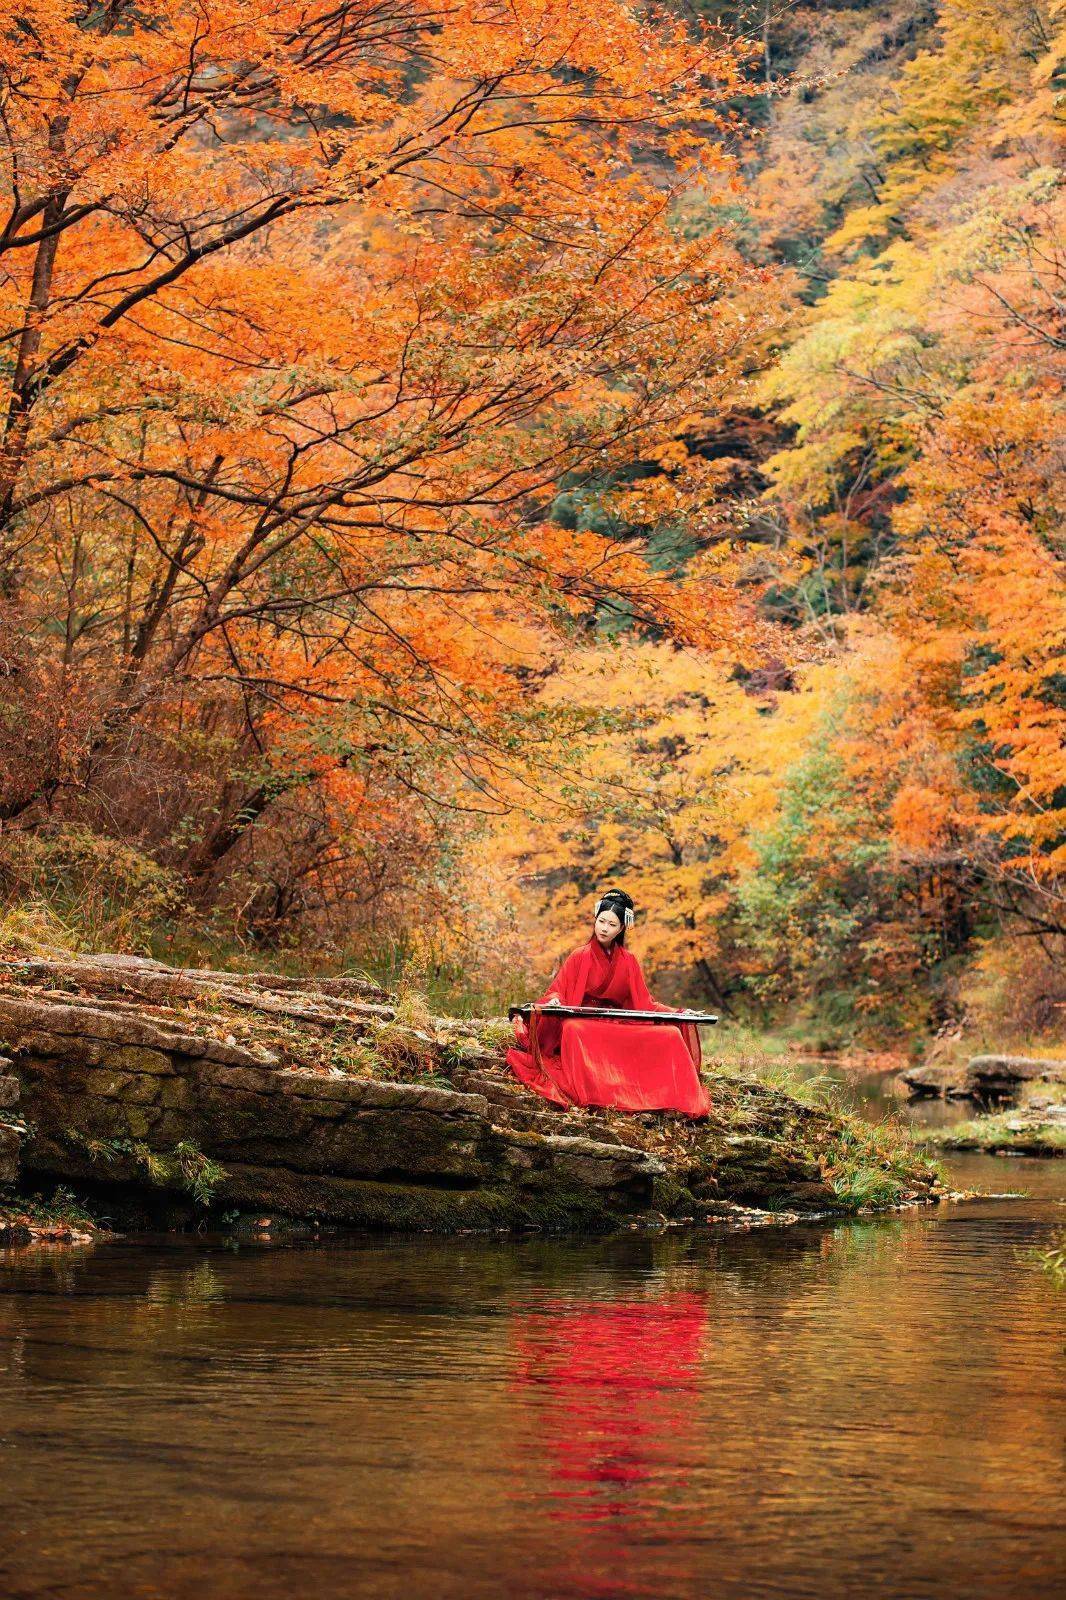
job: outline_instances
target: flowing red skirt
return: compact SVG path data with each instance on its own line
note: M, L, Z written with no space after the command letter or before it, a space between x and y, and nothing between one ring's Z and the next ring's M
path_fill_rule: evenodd
M675 1110L694 1117L706 1116L710 1101L679 1029L669 1025L632 1023L581 1018L563 1020L559 1054L541 1054L539 1067L531 1051L514 1047L507 1053L511 1069L520 1080L556 1104L604 1107L630 1111Z

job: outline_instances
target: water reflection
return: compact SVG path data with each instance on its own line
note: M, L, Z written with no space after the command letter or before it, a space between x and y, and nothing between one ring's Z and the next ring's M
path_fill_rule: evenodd
M710 1230L594 1241L383 1239L316 1249L123 1244L78 1256L14 1254L0 1264L0 1462L6 1505L0 1567L4 1599L110 1600L116 1594L186 1600L281 1600L281 1596L587 1600L593 1596L803 1600L869 1592L884 1600L1045 1596L1062 1580L1063 1301L1023 1259L1062 1222L1066 1164L978 1161L960 1181L1033 1189L1025 1203L989 1202L855 1225L721 1236Z
M539 1390L537 1416L539 1443L544 1454L549 1496L559 1503L550 1515L570 1520L598 1520L639 1510L641 1488L650 1481L677 1480L693 1432L701 1346L707 1323L707 1301L697 1294L667 1294L653 1299L576 1305L550 1298L514 1322L517 1388Z
M881 1121L888 1117L896 1118L919 1129L948 1126L967 1120L974 1115L974 1106L968 1101L925 1096L912 1099L898 1072L845 1068L831 1060L795 1058L790 1060L789 1066L801 1078L820 1081L827 1085L843 1105L859 1112L866 1120Z

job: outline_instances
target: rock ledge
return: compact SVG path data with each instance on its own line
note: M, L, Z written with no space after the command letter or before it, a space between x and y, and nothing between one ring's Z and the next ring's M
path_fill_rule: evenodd
M795 1213L855 1209L841 1198L834 1162L853 1141L836 1117L750 1079L711 1078L714 1112L705 1124L674 1116L558 1111L519 1088L504 1067L499 1024L402 1017L389 995L357 978L305 983L258 974L206 972L128 958L0 959L0 1045L11 1061L0 1069L0 1181L12 1182L19 1149L25 1176L164 1196L175 1213L253 1211L362 1227L412 1229L605 1228L630 1219L722 1217L722 1207L765 1207ZM916 1156L883 1190L891 1199L930 1199L935 1180Z

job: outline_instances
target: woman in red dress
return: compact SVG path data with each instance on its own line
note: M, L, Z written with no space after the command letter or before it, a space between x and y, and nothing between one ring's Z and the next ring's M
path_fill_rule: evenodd
M557 1019L543 1013L532 1016L528 1025L516 1020L517 1047L508 1051L509 1066L521 1081L560 1106L599 1106L631 1111L674 1110L696 1118L709 1112L709 1098L699 1075L700 1053L698 1030L679 1013L677 1026L586 1018ZM565 960L538 1005L593 1006L606 1009L671 1010L651 998L638 960L625 948L625 933L635 917L632 899L623 890L608 890L597 903L593 937Z

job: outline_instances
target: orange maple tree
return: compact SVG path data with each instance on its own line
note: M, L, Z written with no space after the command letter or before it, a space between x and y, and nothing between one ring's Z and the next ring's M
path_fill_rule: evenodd
M393 862L414 861L433 840L433 806L487 804L496 772L518 755L522 682L542 654L537 630L611 599L666 630L701 639L728 625L711 585L682 595L627 546L552 526L544 509L562 473L610 469L667 439L687 412L712 409L735 375L759 311L760 280L715 228L693 236L676 222L679 189L734 181L722 141L746 52L703 24L615 0L471 0L443 11L420 0L258 4L253 0L83 4L36 0L1 8L0 131L9 207L0 235L0 309L8 351L0 474L0 594L5 626L4 720L11 750L0 808L29 827L50 807L142 839L211 891L266 815L277 819L269 886L275 910L356 870L380 889L388 840Z

